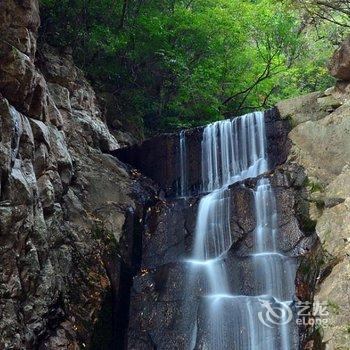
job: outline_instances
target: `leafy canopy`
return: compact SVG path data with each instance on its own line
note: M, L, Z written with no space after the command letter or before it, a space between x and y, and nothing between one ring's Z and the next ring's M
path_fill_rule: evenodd
M198 125L239 114L252 110L270 107L279 99L326 87L331 83L325 71L325 62L334 47L316 38L314 30L300 30L302 24L300 12L289 4L271 0L94 0L41 0L41 12L42 16L41 39L59 47L72 46L76 63L82 68L98 90L113 92L118 102L116 107L124 124L132 124L145 129L146 133L151 133Z

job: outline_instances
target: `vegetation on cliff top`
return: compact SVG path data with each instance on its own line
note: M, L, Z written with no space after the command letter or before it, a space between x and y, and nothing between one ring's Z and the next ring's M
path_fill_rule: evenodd
M307 10L314 11L313 4L297 1L251 0L46 0L41 0L41 40L58 47L72 47L75 60L98 90L111 92L115 95L121 120L128 120L150 133L197 125L243 113L252 110L270 107L278 100L328 87L331 83L326 70L326 62L341 37L335 24L312 16Z

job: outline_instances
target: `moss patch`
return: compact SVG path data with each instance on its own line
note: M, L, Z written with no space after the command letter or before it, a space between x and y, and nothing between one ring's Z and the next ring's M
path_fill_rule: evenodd
M314 180L309 179L311 178L306 178L305 181L304 185L311 193L320 192L324 192L324 187L321 183Z

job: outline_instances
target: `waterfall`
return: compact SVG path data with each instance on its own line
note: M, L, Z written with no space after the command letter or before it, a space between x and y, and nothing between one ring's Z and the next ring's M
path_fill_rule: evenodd
M215 190L222 190L232 183L243 180L247 178L255 177L267 170L266 144L264 115L260 112L248 114L236 119L216 122L206 126L203 133L202 150L202 186L204 192L211 192Z
M187 154L186 137L185 132L184 130L180 132L179 149L180 147L180 177L179 196L185 198L187 195L188 188L187 171Z
M205 294L203 301L198 308L199 316L193 318L193 333L190 348L196 348L198 327L197 322L201 324L202 331L200 348L214 350L232 349L239 350L290 350L295 348L292 340L295 329L292 322L283 322L290 316L289 307L294 295L295 269L289 258L278 249L278 222L275 195L268 179L262 178L258 180L254 194L256 225L254 233L254 250L246 257L253 273L255 287L251 295L237 295L232 290L239 290L240 280L232 282L226 267L226 256L231 248L233 239L231 229L230 215L232 207L229 186L236 182L256 177L268 171L268 164L264 113L256 112L231 120L221 121L210 124L203 130L202 153L202 191L205 195L201 198L198 209L192 255L186 262L189 267L189 286L186 292L187 306L191 315L195 312L192 304L196 279L200 276ZM281 324L264 325L257 316L265 311L266 302L280 312ZM181 185L188 176L182 173L184 167L181 162Z

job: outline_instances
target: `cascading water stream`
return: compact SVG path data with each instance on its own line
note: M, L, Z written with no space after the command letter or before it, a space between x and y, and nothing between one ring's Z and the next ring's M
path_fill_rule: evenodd
M187 194L187 182L188 184L187 175L187 162L186 141L186 136L184 131L181 131L180 134L180 145L179 143L180 149L180 176L179 193L180 197L186 198Z
M231 203L229 186L236 182L259 176L268 170L264 113L256 112L231 120L216 122L209 125L203 130L202 153L202 192L207 194L200 200L197 219L192 257L186 261L189 267L189 286L186 297L188 308L193 299L195 280L201 274L205 292L204 322L205 326L204 339L205 349L216 350L230 349L249 350L270 350L279 349L288 350L292 349L291 340L294 329L287 324L270 328L259 321L258 313L262 311L262 303L269 301L280 309L282 313L289 309L284 307L293 299L295 271L288 258L278 250L278 229L277 212L274 194L268 179L263 178L258 181L254 195L256 222L254 250L247 258L252 266L256 287L252 295L235 295L230 284L224 259L232 244L232 236L230 219ZM194 324L191 349L196 346L197 328ZM181 189L187 178L187 174L182 174ZM181 160L185 152L185 148L181 150ZM185 192L181 190L181 195L184 196ZM180 135L180 142L184 135Z

